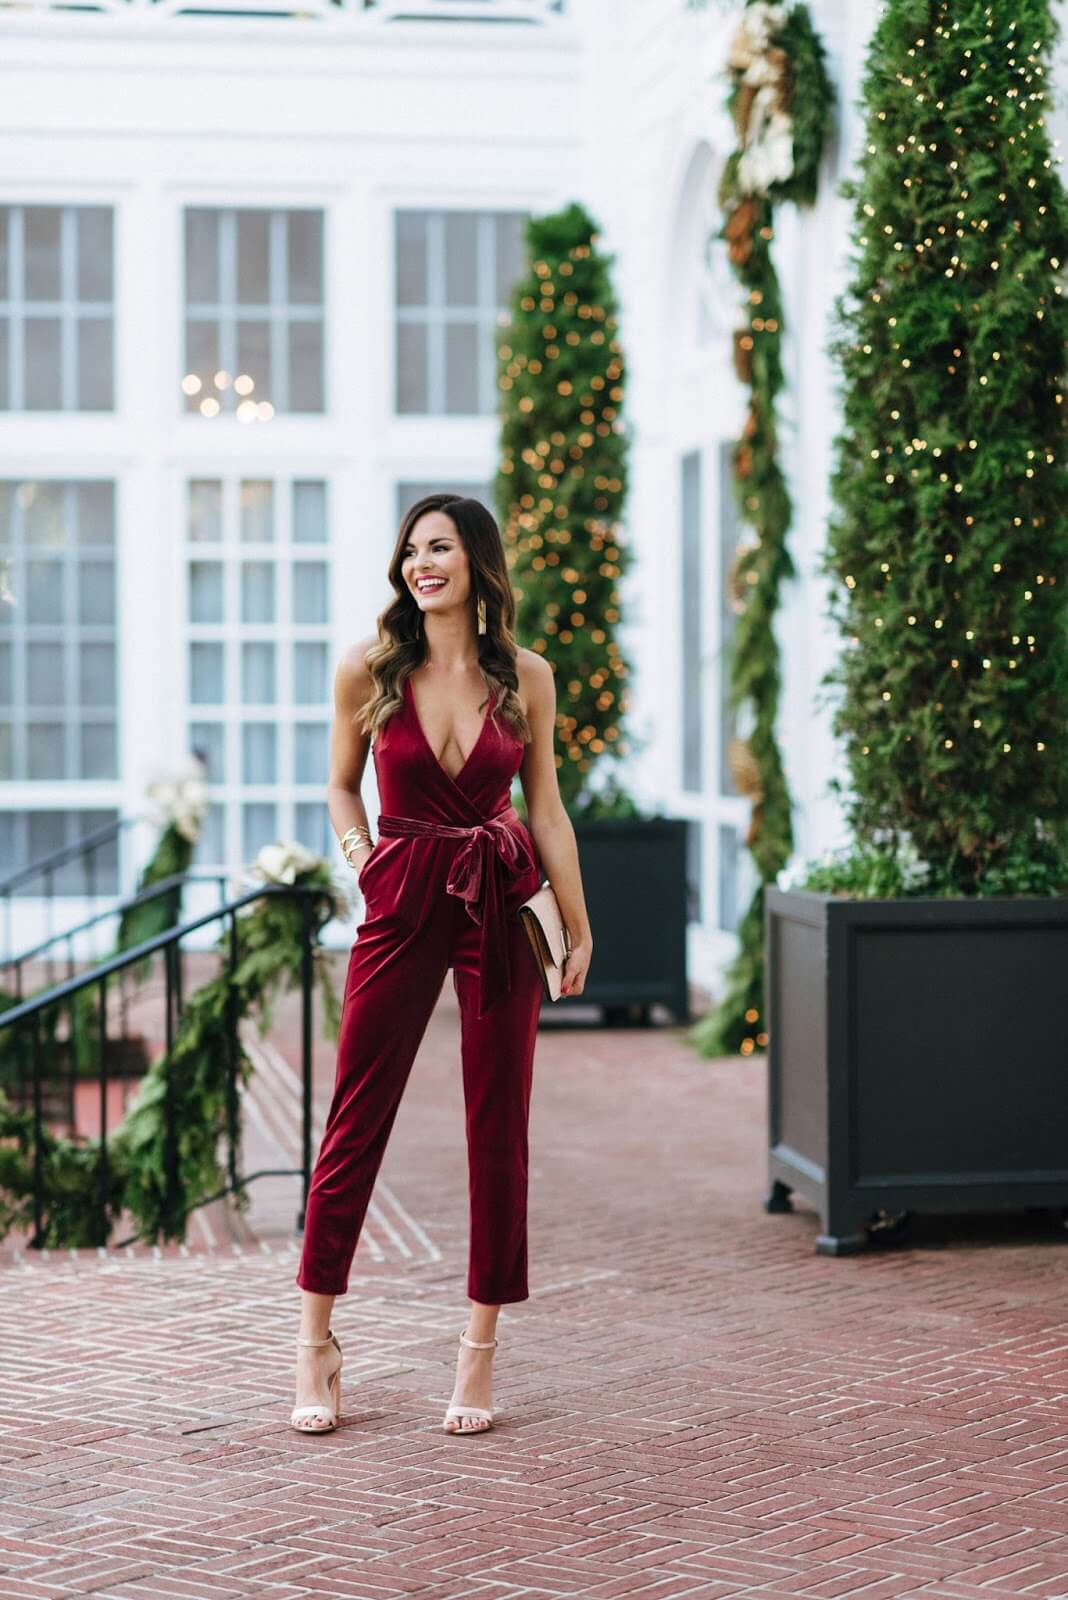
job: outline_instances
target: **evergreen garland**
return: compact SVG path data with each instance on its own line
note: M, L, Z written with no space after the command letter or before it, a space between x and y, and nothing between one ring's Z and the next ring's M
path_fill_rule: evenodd
M739 548L731 575L731 597L737 616L728 651L729 704L749 713L749 737L735 739L728 755L736 787L753 801L747 841L760 882L738 928L739 945L720 1005L691 1030L690 1039L702 1055L750 1054L766 1045L764 986L764 889L787 863L793 848L791 803L776 735L781 687L780 655L774 629L783 586L795 573L787 542L793 507L778 457L776 399L783 386L781 291L771 252L775 206L787 202L808 206L816 199L819 169L832 125L834 91L826 71L824 47L803 4L788 8L751 0L730 49L728 105L740 142L725 164L718 195L725 219L719 234L745 296L745 325L734 337L736 375L750 387L748 415L733 454L733 484L741 516L754 538Z
M116 954L133 947L176 925L181 920L182 888L180 884L144 903L125 906L120 918L116 942ZM183 831L173 821L167 823L162 832L153 855L141 873L134 896L169 878L185 875L189 870L196 838Z
M138 905L133 901L154 884L188 872L197 833L185 820L182 827L172 820L165 824L154 851L139 877L134 899L122 908L114 948L109 956L100 958L102 963L176 925L181 918L182 884ZM100 1030L100 996L96 985L78 990L68 1003L41 1011L39 1037L44 1079L57 1082L67 1072L75 1077L96 1076L99 1065L97 1047ZM13 1088L17 1078L12 1039L0 1030L0 1087ZM0 1013L22 1002L12 989L0 992ZM62 1062L63 1040L58 1033L66 1016L69 1067ZM147 964L137 974L142 979L147 973Z
M1065 820L1068 810L1068 544L1065 376L1068 320L1063 271L1068 248L1068 201L1054 166L1047 120L1051 104L1048 66L1056 31L1049 0L1021 0L1006 9L983 0L888 0L872 39L864 84L868 131L857 177L844 190L856 205L853 279L840 303L836 352L844 377L843 428L837 440L828 570L836 581L832 608L846 643L833 679L842 693L835 726L845 741L851 780L850 813L859 859L834 870L848 881L910 854L909 892L974 894L1066 892Z
M570 811L596 812L599 800L589 781L598 758L626 753L621 731L629 667L614 637L620 617L619 584L630 562L620 522L627 488L627 440L620 416L624 394L624 358L617 334L617 308L609 274L610 257L598 250L596 227L583 206L574 205L530 221L526 229L530 266L513 291L509 323L499 334L497 349L502 451L493 491L517 601L517 636L550 660L556 674L558 787ZM608 786L606 805L619 811L621 797Z
M113 955L118 955L177 925L181 918L183 885L179 884L138 905L136 898L153 885L169 878L183 875L189 870L196 834L191 837L170 821L163 829L152 856L140 875L133 900L122 908ZM77 990L69 1010L69 1033L72 1071L75 1076L96 1076L99 1069L98 1048L101 996L96 985ZM44 1013L42 1019L52 1044L55 1040L54 1030L61 1014L57 1008ZM150 963L146 961L135 972L139 981L147 977Z
M45 1210L39 1244L54 1248L102 1246L124 1214L133 1220L139 1237L183 1239L188 1212L226 1186L226 1174L217 1154L228 1129L228 1063L233 1050L238 1084L247 1086L253 1067L236 1034L238 1021L251 1016L266 1033L277 996L301 983L303 910L300 896L271 886L236 919L237 957L232 979L228 967L231 932L227 926L218 942L220 972L189 996L171 1048L152 1064L120 1124L106 1137L103 1164L100 1138L80 1143L42 1129L42 1182ZM18 1112L0 1090L0 1237L15 1226L29 1231L33 1225L34 1132L32 1111ZM315 891L312 906L313 968L328 1036L336 1037L341 1012L318 933L330 918L342 912L328 863L322 861L296 879L297 886ZM231 1197L240 1212L249 1206L248 1190L237 1188ZM175 1162L168 1182L168 1118L173 1131ZM106 1226L101 1205L102 1189L106 1208Z

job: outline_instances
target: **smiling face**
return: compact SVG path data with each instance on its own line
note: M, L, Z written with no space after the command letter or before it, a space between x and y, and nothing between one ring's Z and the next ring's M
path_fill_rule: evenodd
M443 511L427 511L414 523L403 551L401 575L422 612L444 610L467 603L470 593L470 566L462 541L451 518Z

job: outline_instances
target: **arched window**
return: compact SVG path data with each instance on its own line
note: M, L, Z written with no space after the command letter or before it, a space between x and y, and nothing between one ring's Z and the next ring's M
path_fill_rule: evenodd
M723 220L717 192L723 166L708 143L702 140L693 151L680 190L674 230L674 256L679 320L676 333L683 346L679 352L684 362L690 352L706 354L710 347L730 338L737 320L738 288L730 269L724 242L717 236Z
M674 399L670 426L677 471L678 545L676 669L679 697L675 725L679 729L672 809L689 820L689 869L691 918L713 933L734 932L749 886L744 848L748 803L735 789L728 757L732 738L739 731L727 703L725 663L734 616L730 603L730 573L740 536L731 464L740 395L733 368L732 339L740 317L740 292L721 238L722 212L717 198L723 161L706 139L695 142L676 194L666 282L669 353L667 382Z

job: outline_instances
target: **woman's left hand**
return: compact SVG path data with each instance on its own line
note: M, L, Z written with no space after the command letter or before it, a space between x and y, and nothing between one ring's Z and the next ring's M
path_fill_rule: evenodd
M566 995L582 994L588 968L592 957L592 938L577 942L571 948L566 959L562 977L561 994Z

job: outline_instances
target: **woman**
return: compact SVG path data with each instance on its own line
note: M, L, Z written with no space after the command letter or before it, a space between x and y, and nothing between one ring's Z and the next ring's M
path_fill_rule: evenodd
M357 873L366 913L349 956L334 1091L310 1188L297 1284L303 1290L293 1427L319 1433L337 1426L342 1351L329 1326L334 1297L347 1292L348 1273L374 1183L409 1071L449 965L459 1002L470 1187L469 1317L460 1345L454 1392L442 1426L450 1433L482 1432L492 1424L491 1363L499 1305L527 1299L527 1127L541 980L516 909L548 876L572 939L561 992L580 995L593 951L572 825L559 797L554 753L555 685L547 660L514 644L515 605L499 530L490 512L476 500L442 492L424 497L405 515L388 571L396 596L379 618L379 638L355 645L338 666L328 802L331 820ZM378 842L371 844L360 788L371 734L381 810ZM517 770L524 790L529 830L509 802Z

